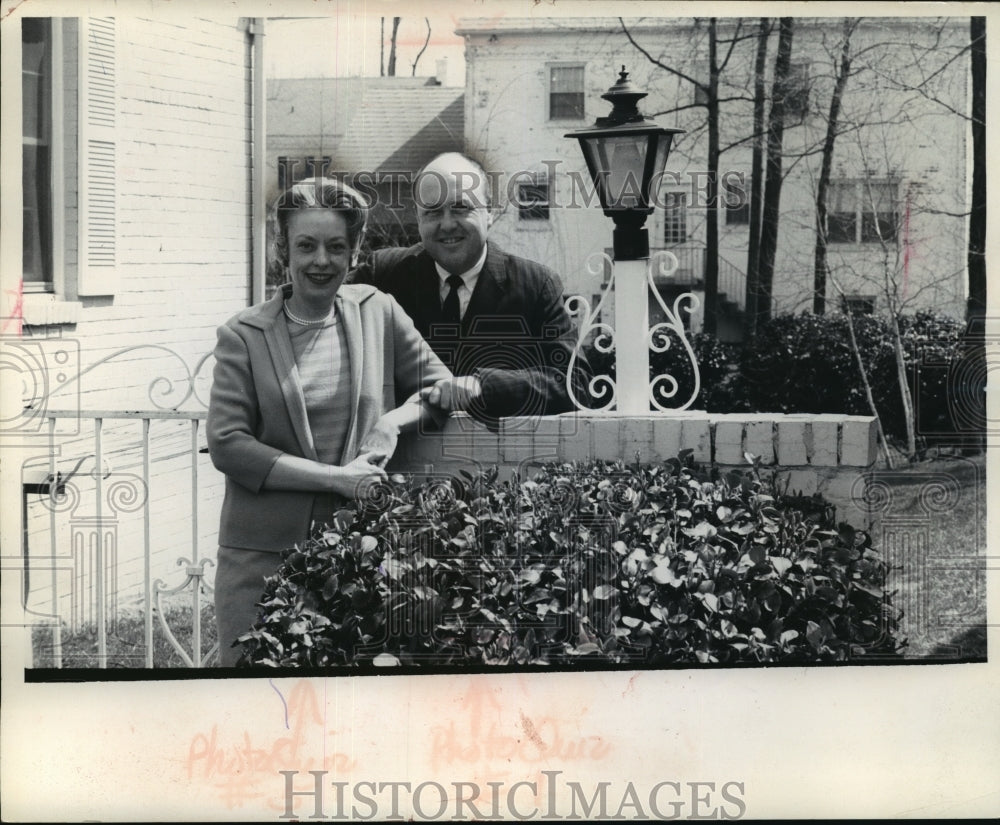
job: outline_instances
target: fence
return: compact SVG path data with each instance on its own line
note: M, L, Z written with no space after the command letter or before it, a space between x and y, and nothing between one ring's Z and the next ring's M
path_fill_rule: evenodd
M97 657L101 667L107 667L108 633L119 619L138 606L144 624L142 658L135 666L153 667L153 616L186 665L198 668L208 663L216 650L202 656L201 602L213 590L205 575L214 561L222 480L209 463L202 430L206 412L47 411L48 458L25 462L22 469L23 567L22 604L30 621L52 627L52 657L57 667L63 666L62 625L74 630L88 624L96 628ZM179 599L191 599L192 635L189 648L175 635L165 619L165 607ZM60 428L76 432L59 435Z

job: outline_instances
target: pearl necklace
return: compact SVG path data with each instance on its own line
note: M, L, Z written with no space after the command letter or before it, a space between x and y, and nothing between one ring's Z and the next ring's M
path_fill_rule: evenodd
M323 318L315 320L307 320L300 318L291 312L286 301L283 304L283 310L288 319L297 324L304 326L310 326L325 323L335 314L335 307L332 307L329 313Z

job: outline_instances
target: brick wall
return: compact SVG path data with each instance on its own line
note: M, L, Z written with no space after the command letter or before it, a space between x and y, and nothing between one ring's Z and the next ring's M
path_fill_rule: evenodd
M471 472L497 464L503 477L516 468L524 475L538 463L583 461L592 459L633 461L658 462L677 456L681 450L692 449L695 462L717 465L721 470L748 468L744 452L760 457L763 465L774 470L790 491L808 495L818 492L837 507L838 518L868 529L874 527L873 514L861 499L865 472L878 458L874 417L831 415L724 414L689 412L636 417L609 415L568 414L560 416L504 419L496 433L462 414L452 416L440 432L411 435L402 439L392 466L401 471L452 475L463 469Z

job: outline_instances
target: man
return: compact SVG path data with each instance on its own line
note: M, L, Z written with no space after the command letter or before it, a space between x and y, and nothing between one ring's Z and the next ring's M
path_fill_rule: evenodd
M410 316L421 334L456 377L440 381L422 393L430 402L446 410L463 409L488 424L503 416L557 414L575 409L565 386L567 370L576 341L576 331L563 305L561 282L556 274L542 265L507 253L486 238L492 221L487 175L479 164L455 152L434 157L418 174L413 187L421 243L411 247L376 250L370 264L355 272L355 280L372 284L393 296ZM586 360L579 353L573 379L578 387L588 372ZM575 389L578 399L584 391Z

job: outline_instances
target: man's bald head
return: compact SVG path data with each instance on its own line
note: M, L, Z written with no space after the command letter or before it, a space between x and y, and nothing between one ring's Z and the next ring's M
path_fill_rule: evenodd
M430 208L438 206L447 198L454 195L465 196L470 204L479 207L490 208L490 194L489 177L482 165L467 156L457 152L447 152L436 156L419 170L414 180L413 190L416 203L418 207Z
M478 163L458 153L446 153L436 157L419 172L414 185L414 193L419 233L425 249L438 264L450 273L460 275L472 268L480 258L487 241L487 234L492 218L489 208L489 189L486 172Z

